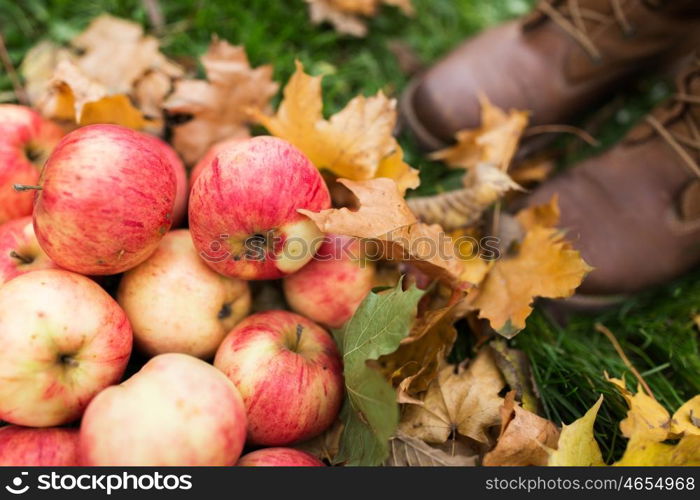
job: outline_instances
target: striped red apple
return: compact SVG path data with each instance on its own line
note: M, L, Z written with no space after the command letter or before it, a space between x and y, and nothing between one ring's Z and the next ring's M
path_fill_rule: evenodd
M136 266L151 255L164 235L171 226L176 195L176 177L170 164L149 138L136 131L116 125L91 125L77 129L64 137L50 156L44 168L34 206L34 226L39 243L52 260L63 268L83 274L100 275L116 274Z
M271 446L281 446L311 438L325 430L335 420L341 405L344 390L343 386L342 363L336 344L328 332L308 319L293 313L279 310L262 312L250 316L236 326L223 341L216 354L214 365L225 373L238 388L245 402L248 419L248 441L253 444Z
M319 172L303 153L286 141L273 137L261 136L231 144L219 150L208 165L202 167L191 189L189 209L190 228L196 248L214 270L227 276L245 279L274 279L293 273L309 262L322 242L322 235L312 221L298 212L299 208L319 211L330 207L330 194Z
M32 214L33 192L18 192L13 189L14 184L36 185L39 179L40 173L46 159L63 135L62 129L55 124L45 119L35 111L27 107L10 104L0 104L0 223Z

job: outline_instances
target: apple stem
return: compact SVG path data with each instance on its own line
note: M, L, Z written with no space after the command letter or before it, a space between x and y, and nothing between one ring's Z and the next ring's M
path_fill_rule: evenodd
M13 184L13 189L18 192L21 192L31 190L43 190L42 186L36 185L35 185Z
M33 260L19 253L14 250L12 250L9 255L11 257L21 261L22 263L26 264L30 264Z
M303 325L299 324L297 324L296 329L296 337L295 352L299 350L298 349L302 334L303 330Z

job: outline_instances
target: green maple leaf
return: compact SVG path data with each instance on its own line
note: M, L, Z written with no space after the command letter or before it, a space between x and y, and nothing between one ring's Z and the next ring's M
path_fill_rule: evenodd
M339 330L334 331L334 336L343 356L346 396L340 416L344 426L336 461L348 465L380 465L389 454L389 440L396 430L399 420L399 410L394 389L382 375L367 365L367 360L377 360L380 356L390 354L397 349L401 340L407 336L415 319L417 304L424 292L414 286L404 292L400 281L393 290L379 295L373 292L366 297L350 320Z

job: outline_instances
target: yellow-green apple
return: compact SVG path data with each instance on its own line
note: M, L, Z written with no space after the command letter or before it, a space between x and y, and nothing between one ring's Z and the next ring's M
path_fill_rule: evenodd
M19 275L36 270L57 268L56 264L48 257L38 244L34 231L31 216L25 216L0 225L0 285Z
M232 145L237 144L246 140L242 138L231 138L213 144L194 166L191 171L189 185L192 186L203 169L210 164L215 156L222 150Z
M13 189L14 184L36 185L45 160L63 135L62 129L55 124L41 117L36 111L24 106L8 104L0 104L0 223L23 216L32 215L33 192L18 192Z
M186 168L176 151L168 144L156 136L143 133L145 137L152 141L154 148L160 152L172 168L176 179L176 195L172 218L173 220L172 227L177 227L185 218L187 211L187 203L189 192Z
M79 432L77 428L33 428L10 425L0 428L0 466L76 466L80 465L78 458L78 442Z
M132 466L222 466L235 464L243 448L246 432L246 420L245 409L236 387L222 373L206 362L184 354L170 353L156 356L147 362L140 371L118 386L107 388L91 401L81 422L79 446L81 461L87 465Z
M52 269L35 271L17 277L0 287L0 409L0 419L14 424L37 427L47 427L65 424L79 418L92 397L104 388L118 381L123 373L131 351L132 331L126 316L115 300L91 279L68 271Z
M339 328L352 316L359 305L372 288L374 281L374 264L362 258L359 240L349 237L333 235L326 238L312 261L297 272L284 278L283 286L286 299L292 309L312 320L331 328Z
M51 154L44 168L34 206L34 226L39 243L52 260L63 268L83 274L104 275L119 273L138 265L152 254L162 237L171 226L176 192L176 178L172 168L161 152L154 148L152 141L139 132L116 125L90 125L76 130L65 136Z
M195 246L207 263L218 272L227 276L248 279L274 279L297 271L311 259L322 242L322 234L311 220L299 213L298 209L321 210L330 207L330 197L326 186L319 172L302 152L287 142L277 138L262 136L232 144L220 150L200 172L190 192L189 216L190 228Z
M257 450L246 454L239 459L237 466L259 466L282 467L312 467L325 466L325 464L312 455L306 452L292 448L276 447Z
M141 264L125 273L120 283L117 296L132 325L136 345L147 354L154 355L170 352L178 352L206 359L212 357L226 334L250 312L251 296L248 282L219 275L205 264L195 250L188 229L170 231L163 239L154 254Z
M333 339L324 329L306 318L287 311L267 311L249 316L233 329L223 341L216 354L214 365L225 373L239 389L246 407L248 418L248 440L255 445L281 446L310 438L322 432L336 419L343 395L342 361Z

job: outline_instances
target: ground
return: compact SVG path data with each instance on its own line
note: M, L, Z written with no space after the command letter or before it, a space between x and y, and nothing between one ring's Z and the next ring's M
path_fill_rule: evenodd
M311 73L327 75L323 83L327 113L335 111L357 93L370 94L380 90L396 97L408 81L390 48L398 41L411 49L425 64L435 59L462 39L492 24L522 14L530 8L531 0L413 0L418 16L407 18L389 6L369 23L370 33L366 39L355 39L337 34L327 26L316 27L309 22L304 1L239 0L218 2L188 1L161 1L166 27L158 34L165 52L187 66L196 68L196 56L204 52L212 34L245 46L252 64L272 63L277 81L284 82L293 71L293 60L298 57ZM603 370L615 376L626 375L630 385L636 385L609 341L593 327L599 321L611 329L660 402L673 411L685 400L700 392L700 358L697 332L691 317L700 313L700 273L696 272L675 283L654 290L595 317L575 317L564 327L559 326L539 307L512 344L529 353L547 417L558 423L570 423L592 405L601 391L607 398L596 427L601 445L609 458L618 455L622 445L616 425L625 410L622 402L603 379ZM0 25L12 62L18 64L29 47L44 37L65 43L82 30L93 17L104 12L138 21L150 29L145 3L137 0L55 0L50 2L38 0L0 0ZM671 92L669 83L652 74L635 87L619 93L596 117L601 124L596 131L603 148L608 147L654 104ZM426 159L405 133L400 136L410 163L421 169L422 185L418 194L434 193L458 185L458 177ZM573 146L561 164L565 167L581 157L595 153L595 148ZM13 101L12 85L4 72L0 76L0 100ZM468 354L469 340L465 331L459 345L462 355Z

